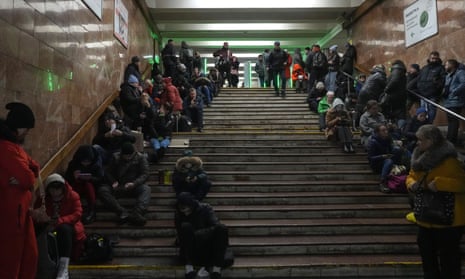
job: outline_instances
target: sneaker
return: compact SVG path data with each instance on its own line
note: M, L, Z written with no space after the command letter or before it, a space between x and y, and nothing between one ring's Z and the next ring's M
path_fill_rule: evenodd
M198 128L197 131L201 133L202 131L203 133L203 128Z
M383 182L379 184L379 190L383 193L391 193L391 191L384 182Z
M126 223L128 221L129 215L127 211L125 210L124 210L119 214L118 218L119 216L119 223L122 224Z
M355 153L354 147L353 147L352 143L347 144L349 145L349 153Z
M343 150L345 153L349 153L349 149L347 144L344 144L344 146Z

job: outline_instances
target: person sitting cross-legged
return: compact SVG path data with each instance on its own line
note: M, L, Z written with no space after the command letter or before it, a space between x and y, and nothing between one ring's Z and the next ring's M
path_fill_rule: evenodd
M133 144L128 142L123 144L120 155L115 157L105 174L108 184L103 184L98 190L98 195L106 207L118 214L120 223L128 222L137 226L142 226L146 224L145 214L150 201L151 193L151 188L146 184L149 174L149 165L147 159L143 154L136 152ZM116 197L136 197L136 203L129 215L127 210L117 201Z
M211 188L212 184L209 180L207 175L203 168L203 164L202 159L198 157L192 156L192 152L189 150L184 152L185 156L178 159L176 165L172 178L172 182L177 196L183 192L189 192L199 201L203 200Z
M178 241L180 248L180 256L184 263L186 268L185 279L193 279L200 275L208 274L207 268L211 268L209 278L214 279L221 278L221 268L224 263L224 256L229 243L228 231L226 227L219 221L212 207L208 204L197 201L193 195L187 192L183 192L178 195L175 217L175 224ZM194 271L194 265L201 267L198 273Z

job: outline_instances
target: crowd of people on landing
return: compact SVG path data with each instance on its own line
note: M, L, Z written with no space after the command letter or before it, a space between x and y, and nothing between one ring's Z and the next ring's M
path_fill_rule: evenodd
M149 173L148 160L158 161L169 146L172 133L182 115L196 122L200 133L203 128L203 105L210 106L226 78L229 86L237 87L239 63L232 54L227 43L212 55L217 58L216 67L206 76L202 74L200 57L183 41L178 56L174 50L174 44L171 39L162 51L165 74L156 73L153 80L143 80L139 68L140 59L135 55L126 69L117 106L110 106L100 120L98 132L91 145L79 146L63 175L56 173L50 175L44 182L42 199L33 199L31 187L39 175L39 166L20 146L35 123L34 115L28 106L20 103L10 103L5 107L10 111L5 119L0 119L0 150L4 155L0 161L0 172L5 173L0 189L5 202L0 205L5 211L19 213L0 217L4 224L19 224L0 233L0 243L8 253L0 253L0 278L33 278L25 273L36 269L38 252L34 229L43 226L56 233L60 258L57 279L68 279L68 262L78 259L83 250L86 237L84 225L95 222L97 197L110 210L116 214L119 223L128 223L135 226L144 226L147 221L145 214L150 203L151 189L147 184ZM456 117L448 116L448 129L445 138L439 129L431 124L436 114L436 107L410 92L418 94L433 102L443 101L444 106L451 111L459 114L465 104L465 69L455 58L447 60L444 68L438 52L432 51L427 64L422 68L416 63L407 68L402 60L393 61L388 77L384 65L375 65L368 77L361 75L355 83L347 81L347 75L351 76L356 53L353 45L347 44L344 56L340 57L335 46L330 47L327 57L317 44L309 48L304 62L298 48L292 56L282 49L278 40L273 49L259 56L255 69L259 76L261 87L272 83L275 94L284 98L291 68L296 92L307 92L309 109L319 114L319 127L329 140L339 140L345 153L355 153L352 131L360 129L361 145L367 150L370 167L380 175L380 191L389 192L386 182L394 165L404 164L410 172L406 181L407 188L414 196L429 191L434 192L443 191L455 194L454 212L461 212L465 204L465 174L453 145L457 143L459 123ZM220 278L228 243L228 230L218 219L211 206L202 202L212 186L201 159L187 152L176 163L172 178L172 185L176 194L175 223L180 254L186 269L185 278L195 278L199 274L209 274L211 278ZM455 214L450 224L440 225L419 220L418 243L425 273L455 278L460 278L460 239L465 220L465 214ZM147 145L154 147L150 157L136 148L139 135ZM129 209L119 203L119 197L136 198L134 205ZM39 208L44 208L46 215L40 214Z

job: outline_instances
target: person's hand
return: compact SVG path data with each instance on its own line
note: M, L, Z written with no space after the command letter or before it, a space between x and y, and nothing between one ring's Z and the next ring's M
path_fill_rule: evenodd
M114 183L113 181L112 188L115 189L119 186L119 182L118 181L115 181Z
M75 170L73 173L73 175L76 180L79 179L80 171L81 170Z
M144 112L140 113L139 117L142 119L145 119L146 118L146 114L147 113Z
M427 188L431 191L433 192L437 192L437 188L435 182L435 180L432 180L431 182L427 184Z
M394 157L393 156L393 154L384 154L383 153L382 158L387 159Z
M190 181L191 183L195 183L197 180L197 176L195 176L191 178Z
M133 188L134 188L134 183L130 182L126 183L124 187L125 187L125 189L129 190Z
M121 130L117 129L115 129L112 133L112 135L118 136L122 136L123 134L123 132Z

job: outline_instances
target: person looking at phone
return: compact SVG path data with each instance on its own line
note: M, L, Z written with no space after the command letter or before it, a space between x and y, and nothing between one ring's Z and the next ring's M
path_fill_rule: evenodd
M384 116L380 111L379 103L375 100L369 100L366 105L366 111L361 115L359 124L361 135L360 137L362 145L367 146L369 139L373 134L374 129L377 125L382 124L386 124L386 120Z
M389 193L390 191L386 184L388 176L394 164L400 164L402 154L402 150L398 147L394 145L393 139L391 137L388 128L385 124L381 124L374 127L374 135L370 139L367 146L368 152L368 159L370 166L374 172L380 174L380 181L379 188L381 192L385 193Z

